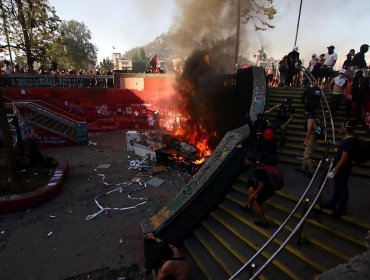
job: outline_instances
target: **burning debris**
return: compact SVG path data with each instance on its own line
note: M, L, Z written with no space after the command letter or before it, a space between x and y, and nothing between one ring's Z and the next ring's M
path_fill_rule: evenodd
M149 149L155 152L157 162L170 163L170 164L179 163L186 165L197 165L202 164L205 160L205 158L211 154L211 152L208 147L206 141L200 142L196 145L195 145L190 142L185 141L179 138L180 133L178 132L176 136L166 132L148 132L144 134L144 140L140 141L140 145L146 144ZM138 146L135 143L134 146Z

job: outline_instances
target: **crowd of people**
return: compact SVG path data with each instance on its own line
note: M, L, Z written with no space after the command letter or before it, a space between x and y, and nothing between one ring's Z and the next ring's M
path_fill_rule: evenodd
M365 60L365 54L368 50L369 46L365 44L360 47L360 51L356 54L354 49L350 50L339 72L334 71L334 67L337 61L337 55L334 46L327 46L328 52L319 56L313 54L307 69L315 79L308 82L301 79L301 61L299 57L298 47L294 47L292 51L281 60L277 70L273 63L266 67L266 79L269 86L296 87L300 85L305 87L301 100L305 109L304 135L303 144L304 149L302 164L296 170L305 176L311 178L315 171L313 159L313 155L320 137L324 137L325 129L323 122L319 117L321 100L323 92L332 95L330 109L334 118L345 95L351 98L346 100L347 116L351 116L351 108L353 102L356 120L362 123L361 108L364 96L368 90L368 82L363 74L363 69L368 67ZM248 148L248 154L245 160L249 171L247 187L248 193L248 204L246 208L255 212L260 219L254 223L259 226L267 228L268 224L261 204L275 194L272 180L267 171L257 167L262 166L276 165L278 157L276 153L277 144L275 138L276 133L280 131L280 147L284 149L286 129L294 118L295 110L292 99L288 98L282 102L257 115L256 122L252 122L248 115L247 121L253 140ZM361 152L358 138L353 135L357 124L350 119L342 123L340 131L343 137L336 150L332 170L328 173L328 178L333 179L333 193L330 201L321 205L322 209L331 209L333 217L340 217L345 214L349 197L348 180L351 174L353 158ZM273 121L266 120L269 113L276 110L277 112ZM351 81L353 86L348 87L349 77L349 70L356 74ZM280 72L280 81L276 80L276 71Z
M37 69L29 69L31 68L21 66L17 63L12 67L8 60L4 60L0 69L0 74L10 75L11 74L29 74L52 75L112 75L113 70L105 71L101 71L101 67L97 66L92 70L76 69L64 70L66 69L60 69L56 67L52 67L50 70L44 67L40 67Z
M302 64L298 47L296 45L291 52L290 52L281 59L276 68L273 62L265 69L269 86L298 87L302 87L307 86L307 82L301 73L300 68ZM309 62L308 61L307 69L319 82L320 86L327 86L329 81L334 76L334 69L337 64L338 56L335 50L335 46L331 45L327 47L327 52L319 55L313 53ZM356 54L355 49L351 49L346 56L346 59L339 68L348 70L367 68L367 64L365 59L365 55L368 51L370 45L364 44L360 46L360 49Z

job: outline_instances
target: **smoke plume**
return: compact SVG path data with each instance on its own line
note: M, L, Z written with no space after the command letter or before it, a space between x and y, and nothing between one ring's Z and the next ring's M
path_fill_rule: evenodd
M190 1L177 0L177 3L180 8L181 14L176 20L171 29L172 44L178 56L183 58L187 57L195 50L209 50L211 62L217 62L218 65L222 65L228 71L234 71L233 58L236 42L236 37L237 7L232 1L218 0L188 0Z

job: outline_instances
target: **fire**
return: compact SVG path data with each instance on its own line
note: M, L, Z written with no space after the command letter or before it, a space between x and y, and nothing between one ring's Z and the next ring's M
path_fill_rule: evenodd
M174 133L175 136L181 136L182 139L195 146L199 151L199 155L200 159L193 161L194 164L202 164L205 160L206 158L210 156L212 152L208 144L208 142L210 138L206 136L200 137L199 136L197 132L197 129L194 128L194 130L190 132L183 129L177 129ZM217 136L217 135L216 131L215 133L211 133L211 137L213 137Z

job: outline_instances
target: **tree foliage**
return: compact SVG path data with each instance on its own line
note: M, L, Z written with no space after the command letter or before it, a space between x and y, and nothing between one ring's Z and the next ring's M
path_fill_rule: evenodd
M146 56L143 46L139 48L135 48L133 51L132 59L133 67L133 72L145 72L146 66L150 59Z
M104 58L100 64L99 64L101 72L103 73L107 73L111 71L111 70L115 68L114 67L113 61L109 59L109 57L105 58Z
M58 66L59 68L72 69L76 70L81 69L86 69L90 65L95 65L97 58L97 47L90 42L91 38L91 33L84 23L73 20L68 21L63 21L60 26L59 31L59 35L51 46L51 56Z
M32 69L33 67L33 62L43 62L48 56L48 50L55 37L58 33L58 28L60 21L59 17L57 16L54 8L50 6L47 0L0 0L1 17L0 22L1 33L0 40L4 46L8 46L9 45L14 53L18 56L24 55L26 59L28 67Z
M273 5L273 0L243 0L241 4L241 16L243 23L253 22L256 31L262 30L266 30L268 28L274 28L274 26L268 23L268 20L272 20L275 14L276 14L276 10Z

